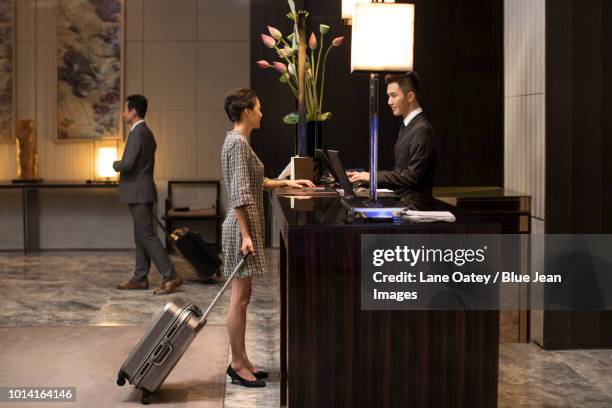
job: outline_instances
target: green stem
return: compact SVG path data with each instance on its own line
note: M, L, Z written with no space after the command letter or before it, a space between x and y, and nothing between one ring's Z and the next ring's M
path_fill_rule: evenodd
M308 60L308 56L306 53L306 59L304 67L305 67L304 78L304 84L305 100L307 108L307 111L311 112L312 106L312 98L311 91L308 80L307 75L307 70L306 66L308 65L309 58Z
M311 56L310 60L313 62L310 65L312 76L313 74L313 78L316 76L314 76L316 72L316 67L314 55L314 50L311 50Z
M292 45L288 44L286 40L283 37L281 40L288 48L292 49Z
M315 62L314 51L315 50L311 50L311 57L310 66L311 78L310 83L311 91L311 95L313 99L312 109L313 109L312 113L316 116L318 112L318 99L316 85L316 70L317 66Z
M316 107L317 101L313 87L312 80L312 76L310 80L310 81L307 82L307 89L309 89L310 97L310 111L311 115L317 114L316 113Z
M321 33L321 43L320 45L318 58L317 65L317 69L315 73L315 85L317 83L320 71L321 54L322 54L324 43L324 35L325 34Z
M312 81L311 80L311 85L313 89L313 93L314 111L315 117L319 112L320 108L318 102L318 94L316 86L316 81L315 83L314 77Z
M296 99L298 98L298 94L296 89L295 88L291 83L290 81L288 82L287 83L291 89L292 92L296 98ZM289 76L290 78L290 75Z
M306 103L307 113L312 111L312 99L311 92L310 88L306 82L305 91L305 99Z
M325 71L326 61L329 53L333 46L333 45L334 44L330 45L325 54L323 61L323 69L321 87L321 92L319 104L319 109L321 112L322 108L322 104L324 92L325 75Z

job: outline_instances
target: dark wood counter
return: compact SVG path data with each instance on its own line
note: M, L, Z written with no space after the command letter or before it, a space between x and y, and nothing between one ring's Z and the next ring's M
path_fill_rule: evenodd
M280 258L281 290L281 404L297 407L495 407L497 402L499 327L499 311L362 311L360 294L361 276L360 237L362 233L384 234L413 233L425 234L500 233L499 224L487 222L431 197L403 196L403 204L421 210L450 210L458 220L454 223L415 224L411 223L348 223L346 210L337 197L305 200L280 196L271 193L271 204L275 220L281 231Z
M0 181L0 189L64 189L87 188L118 188L118 182L114 181L104 182L82 181L58 180L54 180L52 181L45 181L30 183L23 183L7 181Z
M482 219L497 222L501 225L501 232L507 234L531 234L531 196L499 187L489 186L464 186L462 187L434 187L433 195L438 199L467 212L478 215ZM530 311L526 309L519 310L503 310L500 315L500 343L507 343L518 342L527 343L531 340L530 329ZM521 265L520 274L530 274L530 257L529 248L525 247L516 256L521 257ZM526 304L529 294L528 288L522 287L515 293L506 296L517 296L517 304Z

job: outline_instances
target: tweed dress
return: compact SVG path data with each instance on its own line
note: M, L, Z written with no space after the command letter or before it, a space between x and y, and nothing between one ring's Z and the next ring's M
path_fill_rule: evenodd
M266 272L267 268L264 251L264 240L265 236L263 200L264 167L244 136L233 130L228 132L221 153L221 159L222 171L228 196L227 214L222 227L222 245L224 256L224 275L228 277L242 258L241 247L242 242L239 223L236 217L235 208L244 207L247 214L249 230L255 251L255 257L248 257L238 276L243 277L255 276Z

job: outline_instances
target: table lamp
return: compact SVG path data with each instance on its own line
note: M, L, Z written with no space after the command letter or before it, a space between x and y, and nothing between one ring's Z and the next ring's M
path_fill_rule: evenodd
M352 22L351 73L368 73L370 77L370 119L369 123L370 131L370 203L375 204L377 200L378 117L379 80L380 74L413 71L413 54L415 7L411 4L388 3L378 2L366 3L356 2Z
M96 181L104 181L108 182L116 180L117 174L113 168L113 162L117 160L118 155L118 151L116 143L108 144L96 145Z

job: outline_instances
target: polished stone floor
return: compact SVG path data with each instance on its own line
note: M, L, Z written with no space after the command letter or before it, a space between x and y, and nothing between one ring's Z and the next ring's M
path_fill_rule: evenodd
M127 384L122 387L117 386L115 380L119 367L146 330L146 325L130 325L126 326L66 326L0 327L0 384L12 386L60 387L74 387L75 402L57 400L49 404L41 401L0 403L3 408L17 407L92 408L133 408L141 405L142 392ZM226 364L229 345L225 325L208 325L206 330L196 337L185 354L152 399L154 405L166 408L223 408L226 385Z
M48 252L38 255L24 256L18 253L0 253L0 326L132 325L148 323L170 296L178 296L204 307L212 298L221 284L201 284L181 259L174 257L179 273L187 280L178 293L164 296L153 296L150 291L119 291L113 288L118 282L129 276L134 256L129 252ZM551 408L556 407L612 407L612 350L544 351L532 344L505 344L500 347L500 366L499 407ZM247 332L247 347L251 360L272 373L265 389L248 389L227 383L224 403L226 408L273 407L279 405L278 280L273 266L277 265L278 251L270 250L267 254L272 273L254 279L254 292L249 310ZM208 319L210 324L224 324L228 297L226 296ZM151 289L159 284L159 277L153 270L150 276Z
M149 275L150 290L143 291L120 291L114 288L117 284L130 276L133 263L133 252L46 252L25 257L20 253L0 252L0 326L139 325L149 323L171 297L179 297L205 308L222 286L222 282L203 284L179 256L171 256L178 273L186 280L178 291L169 295L152 295L152 289L158 287L161 280L154 267ZM250 360L271 374L265 389L249 389L231 384L228 377L224 404L225 408L278 406L280 392L279 373L279 313L278 297L279 289L275 273L254 278L252 299L248 310L246 342ZM208 325L224 325L229 297L229 292L221 300L208 319ZM277 265L277 251L272 250L267 253L269 265Z

